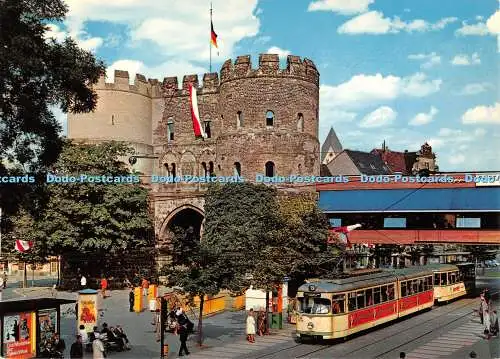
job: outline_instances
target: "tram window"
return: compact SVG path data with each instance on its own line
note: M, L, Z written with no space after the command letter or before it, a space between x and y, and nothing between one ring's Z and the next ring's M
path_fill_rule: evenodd
M402 297L406 297L407 295L407 282L401 282L401 295Z
M387 293L389 302L390 300L394 300L395 296L394 285L392 284L387 286Z
M430 276L428 277L426 277L425 284L425 290L429 290L432 289L432 277Z
M323 298L314 298L314 304L312 308L312 313L315 314L329 314L331 311L331 301L327 299Z
M370 306L373 305L373 289L368 289L365 291L366 295L366 306Z
M343 294L341 295L337 295L332 297L332 312L333 314L337 314L344 313L345 311L345 295Z
M440 286L441 285L440 282L441 284L440 278L440 274L438 273L439 274L434 274L434 283L436 286Z
M309 314L312 313L312 308L314 304L314 298L310 297L307 297L303 298L298 298L300 306L299 310L301 313L305 313Z
M440 282L441 284L439 285L443 286L447 285L448 281L447 280L447 273L441 273L441 278Z
M356 298L356 293L349 293L348 298L348 310L350 311L354 311L357 309Z
M388 300L387 291L387 286L381 286L381 302L386 302Z
M456 276L454 272L450 272L449 275L449 284L455 284L456 282Z
M381 302L381 298L380 293L381 289L380 287L376 287L376 289L375 287L373 291L374 293L374 304L379 304Z
M420 293L424 291L424 286L423 279L419 279L418 282L418 292Z
M365 291L358 291L357 294L357 308L360 309L364 308L366 306L365 297Z

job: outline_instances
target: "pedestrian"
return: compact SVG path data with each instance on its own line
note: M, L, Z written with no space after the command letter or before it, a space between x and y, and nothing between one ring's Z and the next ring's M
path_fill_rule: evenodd
M258 313L257 326L258 330L257 333L260 337L261 336L264 334L265 330L265 315L263 310L261 309Z
M484 313L484 333L486 336L488 340L490 336L490 329L491 325L490 314L488 309L486 309Z
M143 278L142 283L142 285L141 285L143 289L143 296L146 296L147 298L148 294L149 283L148 280L145 278Z
M3 289L6 289L7 287L7 274L4 270L2 277L3 281Z
M477 356L477 354L473 351L469 353L469 357L472 358L476 358Z
M84 289L85 289L87 285L87 280L85 276L83 275L82 274L80 280L81 288Z
M484 311L486 308L486 303L485 298L483 293L481 293L480 297L480 301L479 310L478 310L481 323L482 324L484 324Z
M106 278L103 276L101 280L101 290L103 299L106 298L106 291L108 286L108 282Z
M129 297L129 311L132 312L134 311L134 303L135 301L134 288L130 288Z
M60 337L59 333L54 333L53 339L54 349L54 350L62 355L63 355L64 351L65 351L66 347L64 340L60 338Z
M255 335L256 331L254 314L253 309L254 308L251 308L247 317L246 323L246 327L247 339L250 343L255 343Z
M187 356L190 354L187 348L186 341L187 343L188 335L188 331L186 326L178 324L177 332L178 332L180 339L181 345L180 347L178 356L183 356L183 350Z
M401 359L407 358L406 357L406 356L405 352L400 352L399 357Z
M99 333L95 333L95 339L92 343L93 359L102 359L106 357L104 345L102 341L101 340L100 335Z
M75 358L83 358L83 352L82 337L79 335L76 336L76 340L72 345L70 351L70 357L71 359Z
M490 335L493 336L497 336L499 332L499 324L498 320L497 311L496 310L492 310L490 317Z
M85 329L85 327L82 323L79 327L79 336L81 337L82 341L83 344L85 345L89 343L89 339L88 334Z

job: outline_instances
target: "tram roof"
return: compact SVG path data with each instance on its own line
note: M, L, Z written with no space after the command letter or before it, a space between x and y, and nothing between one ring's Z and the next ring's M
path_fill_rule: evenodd
M385 272L357 276L353 277L334 279L319 279L318 281L307 283L299 287L298 291L311 292L344 292L371 286L387 284L396 281L397 277L392 272L384 271ZM314 290L310 289L314 286Z
M458 270L458 268L456 265L446 264L429 264L425 266L427 267L434 272L449 271Z
M391 272L399 279L409 279L424 276L428 276L433 274L433 270L427 266L421 266L417 267L410 267L399 269L392 269Z

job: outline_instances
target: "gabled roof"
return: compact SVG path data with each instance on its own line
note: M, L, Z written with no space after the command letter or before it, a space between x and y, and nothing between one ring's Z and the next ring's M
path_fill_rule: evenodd
M411 170L416 159L416 152L398 152L389 150L379 149L374 149L371 153L379 155L383 162L394 172L400 172L404 174L410 174Z
M332 126L321 148L321 163L324 160L328 152L331 150L336 153L340 153L343 149L341 144L333 128Z
M371 175L378 175L391 174L392 172L388 166L386 166L379 155L372 153L359 151L349 150L343 150L350 158L354 164L362 174Z
M320 167L320 176L325 177L331 177L332 175L327 165L323 164L321 164Z

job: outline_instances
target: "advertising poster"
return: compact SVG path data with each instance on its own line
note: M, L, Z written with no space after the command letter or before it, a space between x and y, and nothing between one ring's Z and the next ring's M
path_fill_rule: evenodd
M4 326L3 330L4 336L4 344L3 353L6 358L20 359L32 357L32 341L36 339L32 337L32 317L31 313L20 313L13 315L4 317Z
M38 318L40 335L39 348L40 353L45 352L50 345L53 335L57 330L57 309L48 309L39 311Z
M97 309L97 294L80 294L79 298L78 309L78 328L80 325L84 325L87 332L93 332L93 327L97 325L98 312Z

